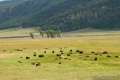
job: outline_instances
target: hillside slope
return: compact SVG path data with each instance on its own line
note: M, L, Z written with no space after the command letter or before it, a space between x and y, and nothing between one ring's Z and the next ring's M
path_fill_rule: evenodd
M5 15L4 13L3 19L1 18L0 21L0 27L13 27L22 26L26 27L33 26L40 26L44 29L52 28L56 29L60 29L64 31L68 31L75 30L88 27L102 29L120 29L120 22L119 24L120 18L120 1L118 0L58 0L60 1L56 0L29 0L12 8L11 9L9 13L9 15L7 11ZM1 12L0 11L0 16L1 16Z
M0 4L0 23L2 23L6 21L10 18L12 11L13 8L25 2L26 1L28 0L7 0L5 1L1 1ZM6 27L7 27L7 26L6 25Z

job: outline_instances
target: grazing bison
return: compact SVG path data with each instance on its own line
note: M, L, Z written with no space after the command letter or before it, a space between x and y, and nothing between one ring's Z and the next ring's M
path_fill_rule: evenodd
M71 50L73 49L69 50L71 52L74 50Z
M26 59L30 59L30 57L26 56Z
M18 63L22 63L22 61L18 61Z
M62 55L60 54L56 54L57 57L58 55L58 57Z
M81 51L78 53L82 54L85 52Z
M79 53L80 51L81 50L77 50L75 51Z
M90 52L94 54L95 52L94 51Z
M22 58L24 57L19 57Z
M119 58L119 56L115 56L115 58Z
M45 55L47 52L48 51L44 51Z
M100 55L97 53L93 54L96 55Z
M33 56L37 56L36 52L34 52Z
M61 53L63 53L63 50L60 50Z
M38 57L45 57L43 56L45 55L42 54L38 55Z
M63 59L67 59L69 58L65 58Z
M112 56L108 55L106 56L109 58Z
M60 61L58 64L62 64Z
M31 62L32 65L35 65L35 62Z
M94 61L97 61L99 59L96 57L95 56Z
M63 52L60 54L65 54Z
M36 68L37 67L41 65L40 62L37 62L36 64Z
M67 54L67 56L72 56L69 54Z
M54 54L55 52L53 49L52 53Z
M24 51L21 49L15 49L15 51Z
M101 53L105 54L109 54L108 53L107 51L105 51Z

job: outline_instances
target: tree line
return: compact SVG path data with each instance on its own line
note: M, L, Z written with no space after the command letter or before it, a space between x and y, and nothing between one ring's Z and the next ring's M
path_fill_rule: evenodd
M44 31L39 31L39 36L43 38L58 38L62 37L62 32L60 31L56 31L58 30L54 31L56 30L48 30ZM35 37L34 33L30 33L30 36L33 40Z

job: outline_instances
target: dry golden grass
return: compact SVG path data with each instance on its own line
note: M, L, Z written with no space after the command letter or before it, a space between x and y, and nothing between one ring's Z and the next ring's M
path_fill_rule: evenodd
M64 62L60 65L55 61L51 62L54 57L49 54L51 50L59 51L58 50L58 48L61 48L78 49L85 51L86 54L85 55L92 51L98 52L107 51L114 56L115 55L116 55L120 56L120 36L116 35L118 36L95 36L75 37L66 38L54 39L18 39L20 40L14 39L6 39L0 40L0 80L119 80L120 70L120 59L110 58L111 59L102 58L98 61L97 62L89 60L83 60L79 59L79 56L75 56L70 57L73 59L70 61L62 61ZM36 68L36 67L31 65L29 62L33 60L27 61L23 59L21 60L25 63L20 64L16 61L18 61L20 56L31 56L35 50L38 54L39 54L44 51L44 48L49 48L48 52L48 56L45 57L45 59L40 59L40 61L42 64L41 66ZM15 51L15 49L21 49L25 50L21 52L18 51Z
M114 52L119 51L120 47L120 41L119 43L120 37L107 37L101 36L103 37L76 37L68 38L52 39L33 39L35 40L31 39L23 39L19 40L15 39L15 40L12 39L0 40L0 49L7 49L22 48L28 48L32 49L41 48L47 48L45 47L50 48L65 47L77 47L83 49L87 49L102 50L102 49L105 50L116 51Z

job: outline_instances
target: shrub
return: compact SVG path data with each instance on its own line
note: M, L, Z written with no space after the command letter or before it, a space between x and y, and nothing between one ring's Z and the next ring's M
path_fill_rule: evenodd
M43 48L47 50L49 48Z
M86 57L91 57L87 55Z
M6 52L8 50L3 50L3 52Z
M58 48L61 49L62 51L62 48Z
M69 52L69 54L74 54L71 52Z
M26 49L28 48L24 48L22 49Z
M102 56L102 54L99 55Z
M60 57L59 55L59 59L62 59L61 55Z
M100 55L97 53L93 54L96 55Z
M22 58L24 57L19 57Z

